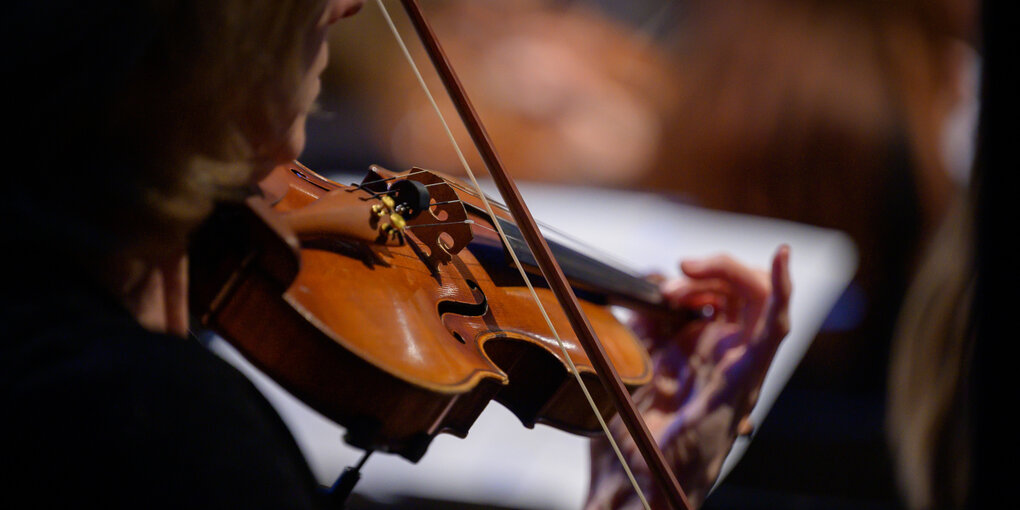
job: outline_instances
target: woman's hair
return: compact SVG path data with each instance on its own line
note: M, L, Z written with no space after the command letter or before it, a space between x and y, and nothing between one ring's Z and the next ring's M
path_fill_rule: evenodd
M887 432L901 492L909 509L962 508L966 502L971 481L972 455L969 391L975 334L970 308L973 301L975 278L974 264L973 199L964 195L950 213L938 233L932 238L924 259L906 296L899 320L891 354L887 406Z
M297 117L297 91L304 69L316 48L308 46L306 37L320 16L324 0L147 0L119 1L18 0L6 6L0 29L8 104L7 124L16 132L6 137L11 199L3 202L3 224L20 240L60 250L99 256L121 249L150 256L175 244L182 246L188 231L209 212L214 201L250 185L257 162L280 149L265 144L281 139Z

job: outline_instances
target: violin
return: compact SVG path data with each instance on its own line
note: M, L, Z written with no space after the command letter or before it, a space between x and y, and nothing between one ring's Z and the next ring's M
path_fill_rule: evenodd
M590 435L602 432L571 374L566 358L550 334L521 278L505 253L492 223L513 228L508 212L489 218L476 195L454 179L417 168L399 175L374 166L360 184L344 187L295 162L278 167L259 184L264 199L250 199L247 208L221 211L196 235L191 254L193 309L205 327L215 330L276 381L323 414L346 428L348 443L366 450L388 451L417 462L437 434L445 432L463 437L491 399L504 404L528 427L541 422L573 433ZM656 285L556 244L585 311L619 375L630 391L648 382L653 374L647 353L637 338L609 311L609 303L654 307L660 299ZM536 290L567 347L566 352L587 382L604 420L616 412L587 357L548 287L539 283ZM401 234L392 223L404 221Z
M191 309L203 324L234 344L246 357L303 401L347 429L346 441L357 447L396 453L412 461L419 460L436 434L445 432L463 436L491 399L503 403L528 426L541 422L576 433L592 434L606 429L603 421L618 412L669 503L676 508L691 507L628 394L653 378L649 357L636 337L613 316L606 305L619 300L655 306L662 302L654 285L575 254L564 272L505 170L416 1L401 0L508 206L497 214L483 195L470 193L460 182L418 168L398 175L375 166L358 186L344 186L328 180L296 162L276 168L259 185L262 195L215 214L195 235L190 255ZM518 260L513 243L530 248L530 259ZM529 263L535 278L525 278L523 267ZM517 274L508 269L508 258L521 268Z

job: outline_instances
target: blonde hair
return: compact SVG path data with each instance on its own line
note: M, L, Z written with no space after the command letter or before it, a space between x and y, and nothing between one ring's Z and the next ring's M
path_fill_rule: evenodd
M970 410L967 398L974 347L974 332L971 314L975 282L974 264L973 211L969 197L962 197L932 241L908 293L901 313L891 354L887 406L887 432L901 492L910 509L962 508L967 500L971 469Z
M207 214L216 200L238 195L237 190L250 186L260 161L273 158L280 147L272 145L286 134L297 116L297 93L303 71L312 57L306 39L322 12L323 0L139 0L135 2L45 2L43 6L26 0L15 3L2 40L13 74L23 79L14 86L15 114L24 124L7 152L33 173L13 176L23 192L4 217L30 237L54 245L67 245L95 253L126 250L144 253L165 250L169 242L183 246L187 233ZM38 171L45 171L49 187L39 181Z

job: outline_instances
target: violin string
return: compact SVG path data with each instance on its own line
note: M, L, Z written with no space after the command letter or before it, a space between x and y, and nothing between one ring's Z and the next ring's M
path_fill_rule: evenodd
M466 224L475 225L479 227L490 231L499 235L499 231L495 228L482 223L479 223L469 219L465 220L450 222L441 222L417 225L406 225L404 229L417 228L446 225ZM524 239L513 236L509 234L505 234L506 239L513 240L523 244L525 243Z
M351 186L357 189L368 192L374 198L386 195L396 195L398 191L391 189L387 189L386 191L378 192L372 190L367 187L368 185L402 179L418 174L430 172L427 170L418 170L403 174L387 178L382 178L369 181L365 181L361 183L352 183ZM429 207L454 203L464 203L459 199L446 201L429 203ZM428 187L447 184L444 182L424 185ZM436 223L436 225L441 225L444 223Z
M459 199L453 199L455 200L451 200L439 202L434 202L430 204L430 207L433 206L445 205L454 203L463 204L463 201Z
M477 222L470 219L457 221L429 223L417 225L405 225L402 229L410 229L436 226L455 225L465 224L474 225L478 227L492 232L498 235L499 231L495 228L482 223ZM506 238L523 244L527 242L523 239L509 234L506 234ZM446 203L460 202L457 199Z
M467 220L448 222L441 222L424 224L416 225L406 225L402 228L407 229L418 228L438 226L448 225L471 224L475 224L474 220Z
M572 235L568 234L562 230L545 223L538 222L541 229L560 237L566 242L573 244L576 250L590 255L597 254L597 257L592 257L599 259L603 262L611 262L612 266L619 270L637 278L642 278L639 272L630 267L629 264L610 252L600 249L589 244Z
M543 231L549 232L560 237L566 242L570 243L580 252L588 254L597 254L597 257L603 261L610 261L615 268L636 277L640 277L638 272L630 267L628 263L622 260L617 256L596 247L547 223L540 221L536 221ZM477 198L481 198L479 193L453 181L448 181L451 186ZM503 204L493 199L487 194L482 193L496 208L509 213L509 209Z
M382 192L375 192L369 189L355 185L351 185L357 188L367 192L374 197L377 197L387 195L396 195L399 191L390 189ZM431 207L456 203L463 204L464 202L459 199L437 202L432 202L428 205ZM426 185L426 187L443 184L445 183L435 183L433 184Z
M573 245L578 252L593 255L604 262L611 262L616 269L635 277L640 278L639 272L630 267L628 263L624 261L617 256L604 250L600 249L545 222L536 221L542 230L558 236L564 241ZM444 182L429 184L425 185L428 187L446 184L473 197L482 199L482 195L497 209L509 213L509 209L503 204L484 192L476 191L453 180L443 178ZM360 183L351 183L353 187L367 191L375 197L385 194L392 194L390 191L380 193L369 190L365 187L371 184L382 183L405 178L424 173L430 173L429 170L420 169L392 177L377 179ZM433 203L429 206L443 205L451 203L463 203L462 199ZM524 240L511 237L516 240L522 242ZM489 229L498 233L495 229Z
M387 182L392 180L403 179L415 175L430 172L427 170L419 169L406 173L389 177L383 177L369 181L364 181L361 183L353 183L351 185L361 189L368 185Z
M498 221L493 223L527 286L537 307L557 342L564 358L578 383L605 435L641 502L645 510L651 510L648 501L628 465L611 432L566 348L564 343L541 302L530 280ZM491 218L496 218L492 208L476 179L437 103L420 72L416 63L394 23L382 0L375 0L420 85L440 119L446 133L466 173L470 178Z

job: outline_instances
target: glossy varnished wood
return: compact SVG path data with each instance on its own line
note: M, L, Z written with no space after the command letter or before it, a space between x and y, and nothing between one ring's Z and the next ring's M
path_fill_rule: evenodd
M194 300L205 323L236 345L243 354L300 398L348 429L350 442L363 448L389 450L416 461L436 434L446 432L463 436L491 399L502 402L528 425L544 422L575 433L600 433L598 422L581 395L559 348L518 275L500 255L493 258L490 219L471 213L478 239L443 263L432 262L412 235L404 245L389 246L362 240L314 236L301 239L291 276L271 266L280 261L259 254L266 251L287 252L282 248L269 249L255 244L233 256L237 266L211 261L224 252L217 234L206 234L206 246L193 250L193 264L208 284L197 285L196 293L207 298ZM650 380L651 371L646 352L630 331L618 322L604 305L582 300L582 305L625 384L632 389ZM262 184L277 224L287 213L307 206L329 191L343 188L296 164L278 168ZM595 369L573 334L567 319L549 288L537 288L538 293L567 346L567 353L588 381L596 383ZM589 385L605 418L615 412L606 392L597 384ZM289 247L296 243L287 228L276 224L276 233ZM351 190L369 199L368 192Z

